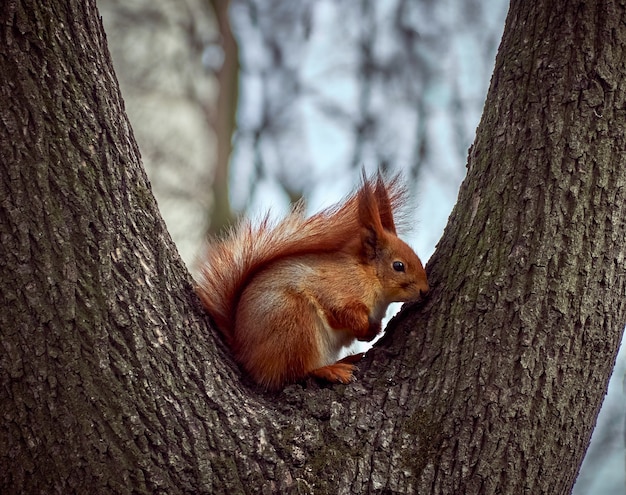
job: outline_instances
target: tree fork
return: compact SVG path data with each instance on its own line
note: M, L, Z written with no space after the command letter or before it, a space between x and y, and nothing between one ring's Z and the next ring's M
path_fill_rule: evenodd
M2 287L0 386L0 492L290 493L570 493L603 397L625 321L626 181L624 144L625 8L613 2L512 1L481 125L469 156L468 173L446 231L428 267L434 291L425 309L406 308L362 364L357 383L323 388L312 382L289 387L277 395L262 394L246 381L211 330L159 216L127 122L94 1L5 2L0 9L0 72L6 84L0 85L0 283Z

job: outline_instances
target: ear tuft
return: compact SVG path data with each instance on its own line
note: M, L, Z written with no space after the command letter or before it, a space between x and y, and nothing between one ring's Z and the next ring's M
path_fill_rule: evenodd
M373 182L373 180L368 180L363 171L363 184L358 193L358 210L359 222L362 227L372 230L376 236L381 235L384 228L381 222L381 218L378 206L378 202Z
M393 216L393 207L389 196L388 187L384 180L382 175L379 170L376 179L375 188L374 192L376 200L381 224L384 229L396 235L396 228Z

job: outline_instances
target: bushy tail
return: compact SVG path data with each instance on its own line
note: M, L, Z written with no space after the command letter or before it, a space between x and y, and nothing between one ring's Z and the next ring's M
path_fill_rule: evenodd
M248 220L243 221L230 231L226 237L209 243L206 255L202 262L201 271L196 290L203 304L228 342L233 331L236 308L241 294L254 275L275 261L296 255L339 251L360 235L358 206L363 197L374 198L382 217L384 227L395 231L392 212L402 203L403 191L397 178L385 183L379 174L376 179L365 179L362 187L340 204L305 219L303 203L298 203L286 218L275 224L266 216L258 225L254 225Z

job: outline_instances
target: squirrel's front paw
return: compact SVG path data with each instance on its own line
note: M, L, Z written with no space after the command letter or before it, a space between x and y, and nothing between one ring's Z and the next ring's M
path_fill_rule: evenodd
M369 342L375 338L380 334L382 330L382 326L381 321L372 320L368 318L369 325L366 333L357 337L357 340L367 342Z

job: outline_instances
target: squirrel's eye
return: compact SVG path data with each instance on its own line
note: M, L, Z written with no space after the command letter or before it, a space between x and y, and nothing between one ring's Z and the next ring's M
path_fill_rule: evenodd
M394 261L392 264L394 270L400 272L404 272L405 270L405 266L403 262L399 261Z

